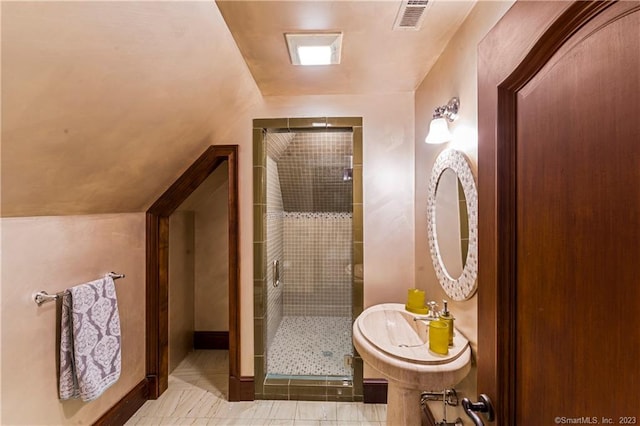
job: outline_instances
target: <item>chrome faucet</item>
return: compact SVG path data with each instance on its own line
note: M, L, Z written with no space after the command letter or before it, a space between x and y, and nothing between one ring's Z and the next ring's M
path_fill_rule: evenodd
M426 316L418 317L414 317L413 320L416 321L421 320L425 320L430 321L439 319L439 315L437 309L438 304L434 301L431 301L426 304L429 306L429 312Z

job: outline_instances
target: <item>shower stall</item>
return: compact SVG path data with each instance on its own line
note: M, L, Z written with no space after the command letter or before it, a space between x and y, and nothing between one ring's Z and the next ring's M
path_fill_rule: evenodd
M361 368L361 360L354 358L351 332L354 315L360 314L362 302L362 275L353 272L362 270L362 240L353 236L362 235L361 200L354 199L354 193L361 194L362 177L361 154L357 156L354 166L354 129L346 128L263 128L260 147L254 143L254 183L261 187L254 189L254 254L257 271L254 283L256 348L256 398L331 400L359 400L361 383L354 388L354 366ZM359 127L359 143L357 148L361 151L361 127ZM356 218L354 230L354 210L360 213Z

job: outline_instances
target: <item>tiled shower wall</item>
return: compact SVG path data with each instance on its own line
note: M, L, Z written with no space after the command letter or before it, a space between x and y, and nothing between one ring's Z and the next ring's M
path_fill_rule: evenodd
M268 348L282 315L333 316L351 316L352 188L352 181L343 179L345 169L352 167L352 132L294 132L288 133L271 133L267 135L267 275L268 283L272 283L272 255L280 256L282 288L284 311L280 303L280 289L268 288L268 318L267 330ZM283 253L275 242L284 244ZM279 234L271 237L271 232ZM284 223L281 214L284 210Z
M352 213L314 213L284 212L284 252L286 277L284 291L284 316L351 316L352 294L351 256L352 246Z
M274 260L283 261L284 255L283 230L283 207L279 181L277 163L269 156L267 156L267 209L266 220L267 238L266 242L267 254L267 268L266 272L267 284L267 342L267 347L270 347L282 318L283 312L282 290L283 286L273 287L273 271L272 264Z
M345 169L352 168L352 156L353 152L351 132L302 132L296 133L278 160L278 170L284 208L285 212L352 212L352 181L347 181L343 179Z
M283 271L282 265L284 258L283 227L283 216L284 210L279 178L278 161L289 145L295 134L285 132L281 133L268 133L265 140L266 156L266 260L266 303L268 315L266 315L266 345L270 348L283 315L282 285L275 287L273 283L273 261L278 259L281 263L281 275ZM281 276L281 282L285 281Z

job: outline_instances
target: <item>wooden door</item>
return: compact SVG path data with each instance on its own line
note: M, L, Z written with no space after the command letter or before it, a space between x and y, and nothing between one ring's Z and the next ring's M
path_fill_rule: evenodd
M518 2L514 5L479 46L479 306L478 391L493 399L498 424L525 426L582 423L640 424L640 2Z

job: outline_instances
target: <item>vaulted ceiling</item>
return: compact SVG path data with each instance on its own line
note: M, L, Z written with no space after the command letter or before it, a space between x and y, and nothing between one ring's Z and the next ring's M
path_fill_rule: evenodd
M145 211L210 144L229 140L228 133L238 125L237 118L261 100L260 93L214 2L2 2L2 216L21 216Z
M232 143L228 135L247 123L238 119L254 111L265 95L343 94L414 91L471 8L473 2L432 0L421 31L391 31L401 0L367 1L235 1L207 2L2 2L2 201L1 216L21 216L145 211L210 143ZM338 30L345 34L341 66L304 68L290 65L282 32L298 30Z

